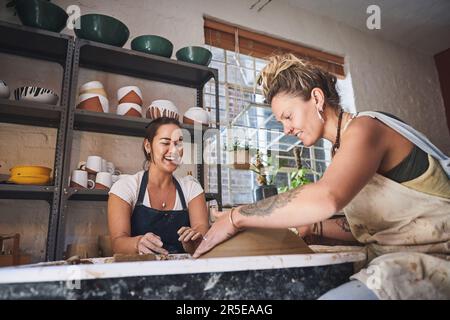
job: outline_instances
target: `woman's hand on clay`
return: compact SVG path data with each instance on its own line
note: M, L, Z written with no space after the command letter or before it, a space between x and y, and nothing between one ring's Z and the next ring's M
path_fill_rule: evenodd
M138 249L138 253L141 254L160 254L167 255L168 251L163 248L163 242L162 242L160 237L159 236L152 233L147 233L139 239L137 247Z
M182 227L176 232L179 236L179 240L182 244L183 247L186 252L190 254L193 254L195 250L198 246L202 240L203 236L201 233L190 227Z
M203 254L209 251L214 247L219 244L229 239L236 234L239 230L234 227L231 223L229 218L230 210L221 212L217 220L213 224L209 230L203 238L203 240L198 247L193 255L194 258L197 258Z

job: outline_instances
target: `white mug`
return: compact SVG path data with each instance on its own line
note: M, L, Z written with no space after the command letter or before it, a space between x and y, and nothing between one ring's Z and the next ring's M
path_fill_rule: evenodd
M93 189L95 186L95 182L92 180L88 179L88 175L87 171L81 170L74 170L72 173L70 187L75 188L86 188Z
M86 170L90 173L97 173L102 171L102 158L99 156L88 156L86 164Z
M112 174L108 172L98 172L96 176L95 187L95 189L107 189L111 188L112 184Z

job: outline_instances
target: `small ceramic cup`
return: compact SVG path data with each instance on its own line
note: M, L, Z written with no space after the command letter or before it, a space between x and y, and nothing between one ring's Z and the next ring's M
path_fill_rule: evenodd
M102 158L99 156L88 156L86 164L86 171L90 173L96 173L101 172L102 168Z
M96 176L95 187L95 189L107 189L111 188L112 184L112 174L108 172L98 172Z
M142 117L142 107L137 104L133 103L122 103L118 105L117 110L117 114L125 116Z
M83 170L74 170L72 173L70 187L73 188L81 189L85 188L92 189L95 187L95 181L88 179L88 172Z
M141 90L136 86L128 86L118 89L117 94L117 99L119 104L126 103L134 103L140 105L138 106L142 106L143 102L143 99Z

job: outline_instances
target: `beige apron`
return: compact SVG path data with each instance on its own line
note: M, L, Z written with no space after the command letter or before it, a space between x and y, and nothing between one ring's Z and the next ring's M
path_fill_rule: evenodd
M414 190L380 175L376 174L370 181L346 207L344 211L353 234L358 241L366 245L369 265L350 278L359 280L366 284L381 299L450 299L450 199Z

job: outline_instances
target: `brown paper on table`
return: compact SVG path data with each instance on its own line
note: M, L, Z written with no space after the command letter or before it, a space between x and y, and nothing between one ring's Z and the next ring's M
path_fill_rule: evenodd
M309 254L314 253L303 240L288 229L271 229L249 228L239 233L230 239L218 245L210 251L200 257L201 258L226 257L249 256L274 255L289 254Z

